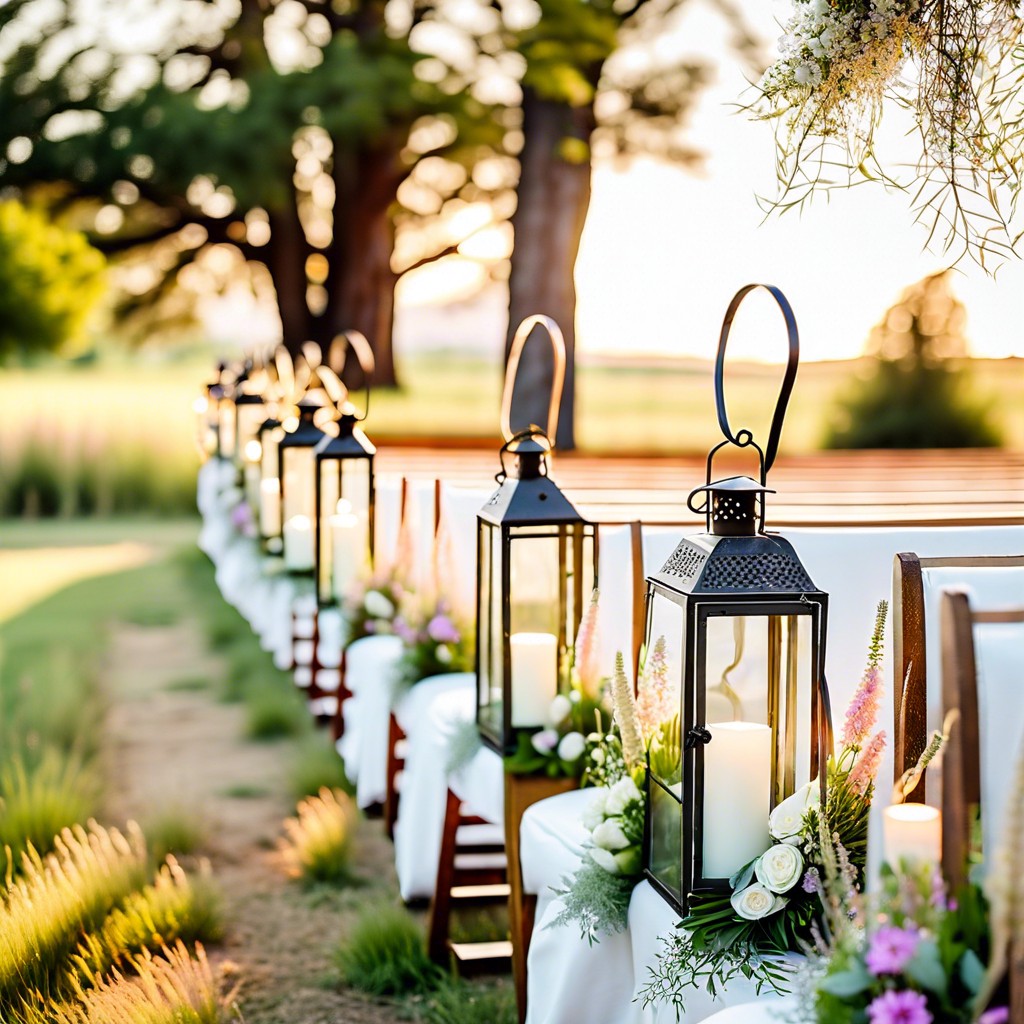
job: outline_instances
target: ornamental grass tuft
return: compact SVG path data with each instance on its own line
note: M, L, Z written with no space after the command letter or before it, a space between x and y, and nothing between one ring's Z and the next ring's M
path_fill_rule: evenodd
M424 1024L499 1024L514 1024L518 1020L514 990L509 986L485 986L478 984L472 985L460 980L453 980L442 985L437 992L427 997L420 1019Z
M421 927L405 909L376 907L364 911L356 922L350 940L338 950L336 957L342 981L347 985L373 995L396 995L428 992L438 988L444 976L440 968L429 959Z
M64 830L56 839L54 852L44 858L30 847L24 857L22 874L16 881L8 876L6 898L0 906L0 1006L12 1006L14 999L28 992L50 993L65 971L69 957L83 933L97 929L112 909L145 883L146 857L143 839L137 827L130 824L126 834L102 828L93 822L87 829L79 826Z
M330 790L325 787L315 796L304 799L297 805L297 817L286 820L284 824L286 836L283 849L290 874L309 882L343 882L348 880L352 837L356 821L356 813L350 797L341 791Z

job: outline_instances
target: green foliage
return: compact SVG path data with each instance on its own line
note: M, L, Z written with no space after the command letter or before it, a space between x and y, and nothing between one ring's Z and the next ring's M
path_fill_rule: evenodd
M990 422L987 410L969 395L963 305L952 295L948 271L928 276L906 290L873 331L868 350L879 359L868 378L854 382L843 401L840 415L825 437L826 448L950 448L999 446L1000 435Z
M49 221L43 214L12 200L0 202L0 361L15 355L57 350L81 339L91 314L105 288L103 255L91 247L83 234L66 230Z
M566 880L567 888L556 892L562 897L563 909L548 927L565 926L575 922L580 928L582 934L592 945L601 932L615 933L623 931L627 925L629 904L639 877L611 874L586 858L571 880Z
M30 845L41 854L48 854L54 847L55 839L65 828L86 823L95 811L99 792L99 781L95 769L86 765L78 756L61 754L50 747L35 764L27 765L21 756L16 755L0 768L0 851L8 850L6 862L9 870L18 871L24 854Z
M286 839L284 854L293 874L309 882L338 883L348 881L352 838L356 820L355 808L348 794L324 788L316 795L302 800L297 807L297 817L285 821Z
M337 789L350 793L354 792L345 772L345 766L333 744L327 741L324 735L318 732L312 734L298 744L290 770L289 781L292 794L296 799L317 794L322 788Z
M486 986L453 980L445 983L435 992L426 997L419 1019L425 1024L513 1024L518 1020L514 990L509 986Z
M170 804L160 808L143 822L143 829L152 859L157 863L163 863L170 854L180 856L195 853L203 844L206 832L205 824L195 810L179 804Z
M246 719L245 733L248 738L255 740L271 740L302 735L308 727L308 717L302 697L289 684L288 688L279 684L254 686L248 689L245 698Z
M376 907L366 911L359 917L347 942L339 949L336 957L342 981L348 985L373 995L389 995L427 992L437 988L443 973L427 956L424 937L415 919L405 909Z

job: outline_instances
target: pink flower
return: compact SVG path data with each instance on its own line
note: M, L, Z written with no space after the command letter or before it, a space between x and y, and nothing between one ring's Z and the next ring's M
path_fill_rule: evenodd
M581 688L587 695L597 698L602 676L597 661L597 624L599 592L596 588L592 594L590 603L581 621L575 644L575 665Z
M842 736L842 747L859 746L863 745L876 722L882 686L882 678L881 667L869 665L846 713Z
M457 643L461 635L449 617L443 614L439 614L430 620L426 628L427 635L437 643Z
M648 741L656 729L664 722L671 720L679 711L679 701L670 684L668 677L668 668L665 637L661 636L657 640L653 649L645 663L638 688L637 705L637 714L644 736Z
M884 730L877 733L860 753L855 764L850 773L849 778L850 785L861 795L865 795L873 783L877 774L886 741L886 735Z
M978 1019L978 1024L1006 1024L1009 1020L1009 1011L1008 1007L997 1007L985 1011Z
M932 1024L934 1018L927 1008L927 1000L923 994L911 991L888 991L874 999L867 1009L869 1020L874 1024Z
M873 975L898 974L903 971L916 952L920 939L920 934L915 927L906 927L884 926L872 935L865 961L867 966Z

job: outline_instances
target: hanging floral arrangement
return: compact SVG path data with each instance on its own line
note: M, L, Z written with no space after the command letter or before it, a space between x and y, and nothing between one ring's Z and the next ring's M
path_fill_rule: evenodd
M957 261L967 254L989 270L1013 252L1022 232L1013 223L1024 176L1024 19L1016 3L1006 0L795 0L780 43L780 55L760 79L759 96L750 108L755 116L776 121L778 196L768 204L778 211L801 206L817 193L872 180L908 191L916 218L929 230L927 246L940 247ZM875 147L884 107L891 101L909 110L917 136L917 166L902 180Z

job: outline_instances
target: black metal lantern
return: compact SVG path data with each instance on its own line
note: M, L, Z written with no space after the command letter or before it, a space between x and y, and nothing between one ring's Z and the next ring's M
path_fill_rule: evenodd
M316 449L327 436L314 422L314 418L322 406L305 397L298 405L298 422L293 430L286 432L278 444L278 477L281 495L281 523L285 566L290 572L313 575L315 562L314 535L316 513Z
M267 416L264 397L258 393L248 378L235 397L235 437L234 448L236 462L244 468L247 465L259 465L262 451L259 447L259 428Z
M569 686L566 650L574 641L582 615L595 584L597 558L596 529L580 515L549 475L550 436L555 432L564 371L564 346L558 326L547 317L533 316L522 322L513 341L503 395L502 431L506 440L501 450L502 469L496 478L500 486L477 516L477 636L476 640L477 722L482 740L501 754L515 751L520 733L545 727L551 701ZM513 435L509 421L512 393L521 349L535 326L546 327L555 353L555 371L547 434L535 425ZM513 457L513 469L506 470L506 456Z
M257 434L257 440L260 446L258 524L260 538L264 548L268 550L280 543L282 530L281 485L279 474L279 445L285 434L282 424L276 417L270 416L260 424Z
M765 530L766 475L775 459L784 416L798 366L799 346L795 317L783 293L771 286L748 285L735 295L725 317L716 360L715 382L718 417L725 438L708 455L706 484L690 493L689 509L706 516L706 532L682 541L660 571L648 577L646 640L649 650L663 636L670 676L680 687L679 741L653 749L648 763L644 871L656 889L681 913L686 913L690 893L727 889L730 876L770 847L768 820L771 810L805 783L816 779L824 797L826 759L831 743L831 722L824 666L828 596L813 584L790 542ZM766 448L762 450L746 429L734 435L728 423L723 391L724 353L733 318L744 296L759 286L767 289L783 311L789 338L789 361ZM711 482L714 454L727 445L751 449L759 455L759 480L741 476Z
M206 384L203 393L193 402L193 410L196 416L196 443L202 457L221 458L220 445L220 421L219 406L225 397L225 388L222 380L225 368L225 363L219 363L217 369L217 379Z
M343 597L345 590L361 571L373 552L375 496L373 462L376 449L358 425L368 414L371 379L374 367L372 352L366 339L355 330L344 333L351 349L356 352L363 375L366 394L362 415L347 399L339 406L338 437L327 436L318 445L315 456L316 490L315 507L317 511L315 545L317 596L319 606L334 605Z

